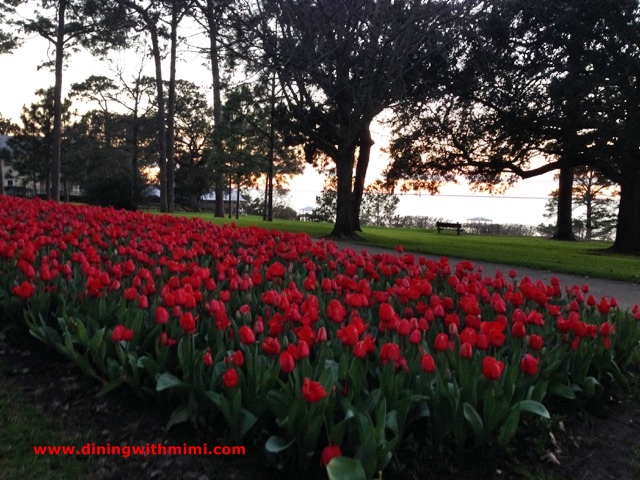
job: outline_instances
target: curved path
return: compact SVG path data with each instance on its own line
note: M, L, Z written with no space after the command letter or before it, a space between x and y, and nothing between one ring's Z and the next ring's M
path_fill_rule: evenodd
M559 273L520 266L516 267L503 264L472 260L476 267L482 266L483 274L493 276L499 269L506 275L512 268L516 271L518 278L529 276L535 281L540 280L549 284L552 276L559 277L562 288L585 284L589 285L589 293L594 295L599 302L602 296L615 297L620 309L632 309L634 305L640 304L640 284L617 281L571 274ZM333 240L339 248L350 248L359 253L365 249L369 254L384 253L398 253L394 250L367 245ZM410 252L406 252L431 259L439 260L442 256ZM454 265L464 259L449 257L450 263Z

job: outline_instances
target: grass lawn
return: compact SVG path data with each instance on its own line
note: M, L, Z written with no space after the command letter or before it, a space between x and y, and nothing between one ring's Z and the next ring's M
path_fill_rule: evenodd
M538 237L524 237L479 235L464 233L458 236L454 231L448 231L438 234L436 230L374 227L364 227L359 242L364 246L394 248L399 244L408 252L461 258L475 260L508 264L574 274L632 282L640 282L640 256L630 256L609 253L610 242L596 241L561 241ZM199 218L219 224L235 222L239 226L257 226L269 229L306 233L315 239L328 235L332 229L332 224L279 220L268 222L257 216L242 216L238 219L214 218L212 213L181 213L180 215L192 218Z
M62 425L58 418L49 412L44 412L39 406L26 401L23 395L8 386L6 381L0 375L0 452L0 479L37 478L62 479L87 478L90 472L86 464L77 457L50 455L35 456L33 445L66 445L83 443L61 431ZM87 426L86 438L91 438L90 426Z

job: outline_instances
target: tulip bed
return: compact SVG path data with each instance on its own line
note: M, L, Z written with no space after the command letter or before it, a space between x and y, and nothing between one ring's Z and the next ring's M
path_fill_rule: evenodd
M265 456L276 468L307 468L321 461L330 478L369 479L388 464L404 433L418 425L446 449L487 451L505 446L517 435L519 423L527 416L549 417L545 402L555 396L576 400L599 398L607 381L625 381L624 370L640 343L640 306L623 313L612 298L594 299L586 286L561 286L556 280L547 285L512 273L486 276L469 260L452 266L445 257L436 262L405 253L374 255L338 248L330 241L313 241L309 236L230 225L222 227L194 219L4 197L0 200L0 319L26 323L31 334L76 362L84 372L102 382L104 393L125 385L142 399L175 404L169 425L190 421L197 425L224 421L228 442L237 444L264 431Z

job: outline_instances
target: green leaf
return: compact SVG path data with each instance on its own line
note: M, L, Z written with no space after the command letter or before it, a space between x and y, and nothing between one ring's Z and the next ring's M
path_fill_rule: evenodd
M98 352L99 350L100 344L103 342L106 329L105 326L97 331L96 332L90 341L89 345L89 349L93 352Z
M137 367L145 370L150 377L154 378L158 372L158 368L157 364L153 358L149 356L142 356L137 359Z
M467 402L463 403L463 411L465 419L468 421L477 438L478 437L482 436L484 432L484 424L481 417L477 411L472 405Z
M258 419L254 414L244 408L240 410L238 425L239 423L240 436L241 438L254 426Z
M336 361L332 359L327 359L325 363L323 372L320 377L319 380L325 387L331 385L337 384L339 376L339 365Z
M334 457L327 466L327 472L329 480L367 480L364 469L360 461L347 457L341 456L339 457Z
M265 451L273 454L277 454L286 450L295 442L295 438L289 441L281 437L275 435L271 435L265 444Z
M570 400L574 400L576 397L574 390L570 387L564 384L554 384L549 387L549 393L556 396Z
M400 435L400 430L398 418L398 414L397 410L393 410L388 412L386 416L386 420L385 424L386 428L392 431L396 436Z
M86 328L84 324L81 320L77 320L73 320L74 325L77 329L77 335L82 344L82 345L87 346L89 345L89 339L88 334Z
M517 404L516 404L522 411L526 411L547 419L550 419L550 415L548 411L545 406L541 403L533 400L523 400Z
M498 437L498 443L503 446L505 446L509 443L516 433L519 422L521 409L520 405L516 403L510 410L509 414L506 419L500 430Z
M168 423L166 429L169 430L175 425L188 422L189 418L188 406L184 405L177 408L173 411L171 415Z
M542 401L546 395L548 383L547 381L538 381L529 393L529 399L537 401Z
M159 376L156 382L156 391L158 392L169 389L175 388L179 388L185 390L189 390L190 386L169 372L165 372Z
M593 398L595 395L597 390L601 385L596 378L592 376L589 376L584 379L581 386L587 398Z

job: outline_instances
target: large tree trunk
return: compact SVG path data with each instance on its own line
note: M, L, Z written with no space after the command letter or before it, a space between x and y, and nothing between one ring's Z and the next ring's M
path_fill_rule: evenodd
M341 239L353 239L357 238L352 220L353 210L353 187L352 189L355 147L347 147L339 151L340 157L335 159L337 180L337 204L335 224L330 236Z
M616 230L616 238L612 250L618 253L640 255L640 162L635 165L630 166L623 170L622 180L620 183L620 200L617 225Z
M61 154L62 132L62 75L63 69L64 47L65 13L67 5L67 0L60 0L58 10L58 21L55 52L55 79L53 105L54 111L51 153L51 189L49 193L49 198L57 202L60 201Z
M269 151L267 179L267 199L266 220L270 222L273 221L273 186L274 177L275 133L275 97L276 79L274 74L271 79L270 104L270 115L269 138Z
M361 133L359 145L359 150L354 184L353 188L352 219L353 227L354 231L362 231L360 223L360 212L364 190L366 173L369 165L371 148L375 142L371 139L370 128L370 122L368 122Z
M160 172L160 212L168 212L167 183L166 138L165 115L165 107L161 61L157 25L150 25L150 34L152 42L152 48L155 66L157 97L157 126L158 130L157 134L158 148L158 164Z
M572 217L572 196L574 172L573 168L561 168L559 176L558 205L556 231L554 238L561 240L575 240L575 236L573 232Z
M220 161L222 157L222 146L219 132L222 126L221 87L219 68L219 56L217 40L219 28L218 21L218 17L215 10L216 6L216 0L207 0L206 13L209 30L210 48L210 60L212 76L214 129L214 163L217 169L214 187L216 199L215 200L214 213L215 217L224 217L223 191L224 187L224 181L221 169Z
M167 138L166 142L167 156L167 210L172 213L175 209L174 187L175 181L175 168L174 151L175 129L176 91L176 71L177 49L178 6L175 0L172 3L172 9L170 37L170 66L167 120Z

